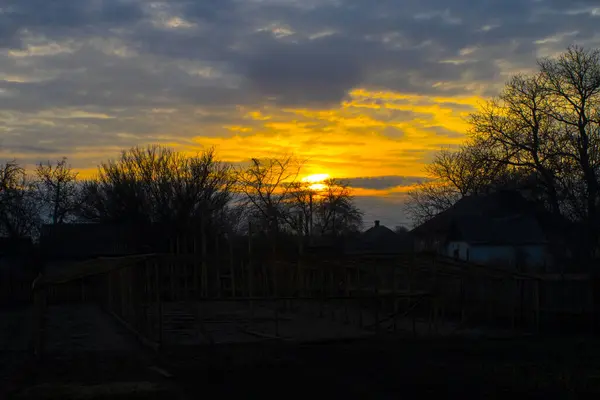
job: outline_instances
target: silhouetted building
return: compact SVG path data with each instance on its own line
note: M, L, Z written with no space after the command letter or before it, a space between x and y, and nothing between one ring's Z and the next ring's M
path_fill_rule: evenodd
M408 236L402 236L397 234L392 230L381 224L379 220L376 220L373 226L349 243L346 249L346 254L397 254L412 250L407 240Z
M168 247L169 230L157 225L145 225L141 226L92 223L75 223L70 224L44 225L41 230L40 241L41 251L45 258L51 260L72 259L85 259L103 256L116 256L154 252L166 252Z
M550 214L536 205L523 198L517 191L501 191L488 195L476 195L464 197L452 207L412 230L410 234L413 238L415 251L424 251L482 264L492 264L532 271L550 271L568 254L564 233L567 222Z

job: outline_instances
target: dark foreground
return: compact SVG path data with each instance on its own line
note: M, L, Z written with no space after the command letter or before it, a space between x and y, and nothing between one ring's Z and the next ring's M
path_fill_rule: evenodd
M210 355L197 355L195 362L189 352L174 358L169 369L177 376L177 380L194 399L204 393L217 393L244 398L274 397L295 398L311 396L342 398L421 398L426 395L473 395L493 398L517 395L521 398L542 398L580 394L600 395L600 349L596 340L556 339L527 339L494 341L452 340L400 340L396 338L332 344L317 344L288 348L273 346L254 356L255 365L232 366L232 358L212 354L213 364L220 363L220 368L203 368L204 362Z
M494 341L488 340L421 340L380 338L375 340L341 343L329 343L297 346L266 343L252 348L206 349L192 351L188 348L170 352L161 360L151 358L123 359L114 354L96 354L71 359L49 358L24 383L23 390L14 394L14 398L28 399L45 398L130 399L192 399L215 395L242 398L304 398L310 397L351 398L421 398L428 395L448 396L465 395L492 398L515 396L519 398L553 398L577 395L600 395L600 348L598 341L589 339L527 339ZM58 382L96 387L95 394L84 392L76 397L51 384Z
M0 352L0 399L194 399L226 396L246 399L271 398L287 399L294 398L423 398L432 394L444 398L459 395L481 398L566 398L585 395L600 397L600 340L593 338L573 338L465 339L415 339L398 336L378 336L358 340L315 343L302 345L269 341L231 345L186 346L164 349L160 356L144 349L120 328L109 329L112 320L86 309L56 312L58 319L50 318L48 352L43 360L27 360L26 313L6 315Z

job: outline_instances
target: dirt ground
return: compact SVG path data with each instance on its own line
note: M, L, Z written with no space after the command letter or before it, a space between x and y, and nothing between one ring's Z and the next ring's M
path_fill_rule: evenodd
M49 307L46 322L46 347L43 358L34 360L28 348L31 335L31 315L28 309L6 311L0 315L0 351L0 399L21 399L25 400L62 399L176 399L181 398L178 388L170 383L161 373L154 370L157 366L154 356L145 351L133 337L106 314L93 305L62 305Z
M53 308L49 320L49 350L46 356L28 369L22 369L27 355L28 311L22 310L2 314L0 365L5 374L1 385L8 385L17 371L28 371L19 388L3 398L26 399L197 399L208 395L233 396L246 399L275 397L288 399L313 397L358 398L376 399L468 396L478 398L568 398L600 395L600 339L585 337L488 339L468 337L456 338L417 338L381 333L346 338L326 337L305 343L264 338L259 340L197 345L173 345L165 347L159 356L146 351L122 328L97 308L83 307ZM214 329L225 329L226 324L213 315ZM273 327L269 319L264 330L271 333ZM281 328L283 333L294 324Z
M568 398L575 395L593 395L597 397L600 393L600 343L595 339L570 339L566 338L492 341L488 340L417 340L390 338L371 339L342 343L329 343L264 350L268 355L252 366L232 367L222 363L220 367L206 369L195 366L189 350L186 357L179 357L180 365L174 357L171 369L192 398L198 398L202 392L249 398L275 397L285 389L287 398L325 397L346 398L423 398L432 394L444 398L468 395L475 398L505 398L510 395L519 398ZM205 382L200 389L199 382Z
M27 307L19 307L12 309L4 309L0 310L0 399L8 391L16 385L25 377L29 359L30 333L31 327L30 309Z
M187 347L179 352L166 353L158 365L173 376L168 379L150 375L147 366L137 360L119 361L117 356L109 354L82 357L76 361L70 360L68 368L55 360L45 366L70 373L61 377L59 373L48 374L19 395L18 399L63 399L76 398L99 399L109 398L154 399L194 399L212 396L252 399L281 397L284 392L286 399L321 397L353 399L383 399L468 396L472 398L574 398L600 395L600 372L599 343L596 339L574 340L563 339L490 341L464 340L446 341L416 340L379 337L339 343L331 342L307 345L260 343L248 344L253 348L213 349ZM254 353L253 363L243 365L228 363L222 358L237 357L243 353ZM85 395L93 390L95 395Z
M395 313L391 310L384 311L375 307L356 306L350 302L336 301L322 302L318 300L313 301L299 300L281 300L277 302L270 301L240 302L215 301L205 302L171 302L162 304L164 326L163 331L163 340L166 345L198 345L259 342L269 338L277 338L284 341L300 343L367 338L380 331L395 332L401 335L412 335L420 337L458 335L469 337L508 337L517 334L506 330L460 326L458 323L438 318L433 325L433 319L425 315L414 318L410 316L403 316L401 311Z

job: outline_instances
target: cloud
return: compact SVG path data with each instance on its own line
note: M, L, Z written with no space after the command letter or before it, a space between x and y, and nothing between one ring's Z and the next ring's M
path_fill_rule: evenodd
M308 104L316 106L329 106L333 104L339 104L349 90L361 83L365 72L362 65L357 62L356 54L368 50L364 44L359 47L354 46L342 37L335 35L300 43L281 43L273 41L272 45L261 48L257 55L251 55L246 62L247 66L246 77L250 83L251 87L256 88L261 95L275 99L278 104L295 106Z
M0 14L0 26L4 27L0 33L0 44L17 46L22 45L22 36L31 31L54 37L87 34L97 34L112 28L118 27L138 21L143 15L139 2L123 0L87 1L56 0L52 1L42 0L4 0Z
M376 177L361 177L346 179L346 180L351 187L360 188L381 190L390 189L399 186L411 186L419 183L423 181L424 177L400 176L380 176Z
M497 93L510 74L536 69L535 58L554 55L573 42L597 47L600 41L597 29L600 13L595 1L447 0L249 0L155 0L4 0L0 6L0 128L3 153L31 161L61 152L75 159L75 165L86 169L124 147L156 141L194 151L202 146L217 145L225 158L238 161L250 155L278 154L292 151L308 159L311 173L329 172L333 176L368 177L359 182L373 190L392 183L394 176L420 176L423 164L439 147L459 145L468 126L463 118L475 110L477 101Z

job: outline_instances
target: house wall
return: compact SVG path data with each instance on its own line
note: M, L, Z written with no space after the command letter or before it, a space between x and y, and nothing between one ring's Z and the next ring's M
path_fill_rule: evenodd
M434 252L440 254L444 254L446 250L446 246L444 245L445 237L441 236L433 236L429 237L418 237L414 239L413 246L414 251L419 252Z
M475 263L486 264L498 264L504 266L516 266L518 263L527 268L531 268L540 269L551 265L551 258L544 245L507 246L497 245L475 245L464 242L455 241L447 244L444 256L455 257L455 251L458 250L458 258L462 260L467 260Z
M468 261L472 260L470 246L467 242L453 241L447 244L445 251L445 255L449 257L455 257L455 252L458 251L458 259L463 260L468 260Z
M484 264L499 264L513 267L520 266L526 268L541 268L549 262L546 252L545 246L541 245L513 246L490 246L482 245L480 246L472 246L472 261Z

